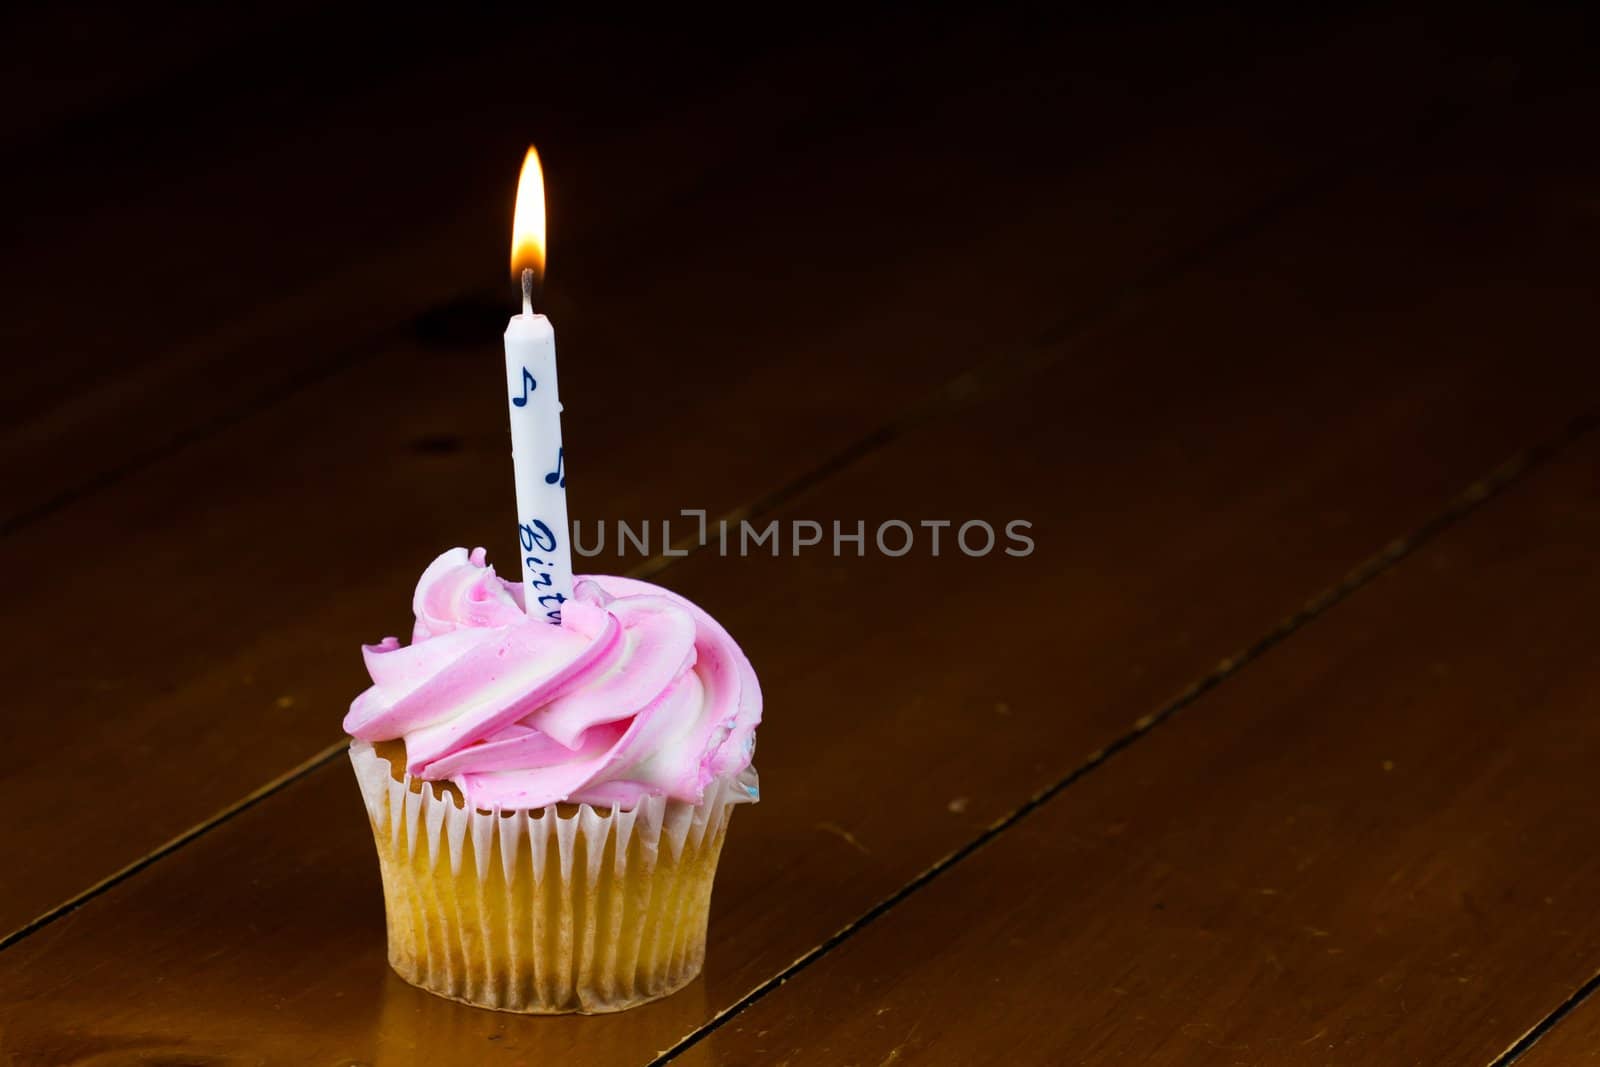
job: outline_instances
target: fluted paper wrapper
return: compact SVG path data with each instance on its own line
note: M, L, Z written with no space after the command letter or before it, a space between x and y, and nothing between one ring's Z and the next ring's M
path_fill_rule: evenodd
M612 1012L665 996L693 980L702 966L712 883L732 806L755 796L753 771L713 782L699 805L649 796L630 810L598 811L586 804L497 813L474 811L423 782L395 780L389 762L362 741L349 749L376 839L386 903L389 963L404 980L437 994L483 1007L526 1013Z

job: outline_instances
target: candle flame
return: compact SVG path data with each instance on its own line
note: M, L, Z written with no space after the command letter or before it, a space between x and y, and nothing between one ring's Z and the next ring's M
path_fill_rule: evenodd
M527 151L519 179L514 211L511 262L512 278L518 281L526 268L533 272L535 285L543 280L546 258L546 219L544 185L542 170L536 149L531 145Z

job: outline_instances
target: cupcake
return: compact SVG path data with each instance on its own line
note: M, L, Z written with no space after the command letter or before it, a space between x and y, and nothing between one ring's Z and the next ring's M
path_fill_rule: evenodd
M612 1012L667 995L693 980L701 969L712 883L732 807L758 798L752 758L761 694L750 663L722 627L686 599L644 581L605 576L579 577L558 625L525 613L520 585L498 579L481 550L452 549L425 569L414 594L415 629L409 646L392 637L362 650L373 684L354 701L343 727L353 738L350 755L374 831L385 895L389 963L404 980L437 994L482 1007L529 1013Z

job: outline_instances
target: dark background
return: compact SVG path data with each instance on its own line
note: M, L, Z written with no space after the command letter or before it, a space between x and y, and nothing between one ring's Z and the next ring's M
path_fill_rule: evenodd
M0 1056L18 1063L649 1062L665 1049L689 1062L1505 1063L1592 1053L1600 940L1590 781L1595 747L1595 249L1600 223L1593 46L1580 10L1346 6L1319 12L1017 9L594 20L561 8L359 10L290 3L258 8L23 6L1 15L0 575L5 593L0 801L10 813L0 874ZM427 560L459 543L511 561L513 501L499 335L517 303L506 270L513 184L529 142L546 163L551 242L544 307L558 330L572 516L653 526L687 508L784 529L779 556L619 554L614 538L592 569L645 574L706 606L742 642L764 681L763 803L735 820L717 889L706 977L675 997L616 1019L533 1020L465 1011L406 987L384 967L381 892L337 725L364 680L356 646L409 628L409 591ZM1031 556L877 552L870 532L887 519L1031 523ZM865 552L790 548L794 521L867 529Z

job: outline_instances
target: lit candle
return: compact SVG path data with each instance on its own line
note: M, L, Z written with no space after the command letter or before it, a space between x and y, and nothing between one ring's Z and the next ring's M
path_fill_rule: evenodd
M567 511L554 334L548 318L532 310L533 291L544 274L546 241L545 207L542 173L536 151L530 146L520 175L513 223L512 272L522 287L523 312L510 318L504 337L505 357L523 585L527 612L560 623L561 605L572 595L573 575Z

